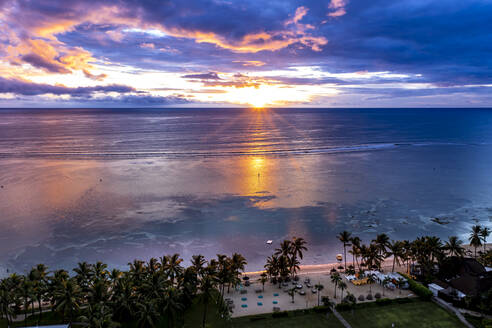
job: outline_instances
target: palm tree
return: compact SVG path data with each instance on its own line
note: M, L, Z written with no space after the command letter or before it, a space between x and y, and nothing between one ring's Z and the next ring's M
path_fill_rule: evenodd
M338 283L338 287L341 291L341 298L343 301L343 293L346 288L347 288L347 284L343 281L342 281Z
M93 266L94 277L97 278L102 279L106 279L108 272L106 269L107 269L107 264L106 264L99 261Z
M289 240L284 240L280 245L280 247L276 249L274 254L277 255L290 256L291 252L291 241Z
M274 255L268 257L266 263L264 267L268 276L276 281L279 273L279 263L278 256Z
M345 266L344 267L345 271L347 269L346 258L346 247L349 246L350 246L351 237L351 233L347 232L348 231L343 231L336 237L340 240L339 241L343 243L344 255Z
M216 286L217 282L214 276L206 274L202 279L200 285L201 294L200 294L202 301L204 305L204 310L202 322L202 328L205 328L206 322L206 318L208 307L208 305L213 296L213 292L216 290Z
M163 313L167 316L168 320L168 326L169 328L173 326L179 313L184 309L184 307L181 301L181 292L177 289L173 287L169 287L165 292L162 300L163 302Z
M156 300L146 301L137 303L137 323L139 328L155 327L157 326L157 322L159 318L159 312L157 308Z
M167 257L167 262L164 267L164 270L170 278L171 280L171 285L175 284L174 283L175 278L179 275L181 275L183 271L183 267L180 265L183 260L179 257L179 254L174 254L174 255Z
M136 297L132 283L132 279L123 278L117 280L113 290L112 301L114 311L114 315L116 319L122 322L129 321L133 318L136 306Z
M399 277L396 282L398 286L399 290L399 294L401 295L401 290L404 284L405 284L405 280L403 278Z
M94 328L109 328L118 327L119 325L112 320L112 316L111 309L107 306L103 304L94 305L90 304L87 307L87 315L81 316L79 318L80 321L86 323L89 327Z
M33 282L33 289L35 296L36 301L37 299L38 305L39 315L38 320L38 324L41 319L42 313L42 301L45 294L47 290L47 267L43 264L38 264L31 272L31 279Z
M267 281L267 275L264 271L261 275L260 281L262 284L262 289L264 293L264 286Z
M353 256L353 265L355 260L355 262L359 270L360 270L360 267L358 262L358 258L360 255L360 251L361 239L358 237L356 236L351 238L352 248L352 250L349 250L349 254L350 252Z
M382 283L383 289L383 297L384 295L385 289L392 280L390 277L386 276L383 281Z
M27 315L30 302L34 299L33 282L26 277L23 277L20 292L23 300L24 310L24 320L26 323L27 319Z
M482 246L481 232L482 230L481 226L477 225L473 226L472 225L472 230L469 237L469 241L471 246L474 247L474 256L476 260L477 256L476 252L478 247Z
M293 288L289 289L288 293L290 297L291 295L292 301L290 302L294 303L294 298L296 291L296 287L294 286Z
M457 236L450 236L446 242L443 248L444 250L448 252L450 256L453 256L464 257L465 253L465 250L463 246L462 248L463 241L459 240Z
M147 265L147 269L150 274L152 274L160 270L160 264L157 259L152 257L153 258L150 258Z
M92 278L94 274L93 270L93 266L89 264L86 262L80 262L77 264L77 268L72 269L76 274L75 278L78 284L84 292L86 292L88 288L89 282Z
M319 283L314 286L317 291L318 301L318 307L320 304L320 294L323 289L324 289L324 285L323 285L318 282Z
M370 294L372 294L372 285L375 281L373 276L372 275L368 275L367 278L367 282L369 285L370 290Z
M377 246L381 260L383 259L385 254L386 254L388 249L391 245L389 236L384 233L377 235L376 239L372 240L373 243ZM378 265L379 270L381 270L381 262L379 262Z
M240 271L244 271L247 263L246 259L240 254L236 253L234 253L230 259L230 270L232 270L233 271L229 273L232 275L231 280L229 284L230 287L230 285L231 281L233 283L233 287L236 287L240 282ZM229 287L228 288L228 293L229 291Z
M400 260L402 259L403 255L403 246L402 242L398 241L393 241L388 248L389 251L388 254L393 256L392 271L393 272L394 272L395 264L401 265L400 264Z
M56 310L62 312L62 321L64 321L65 315L68 311L70 327L73 319L73 312L78 310L80 305L80 296L81 290L74 279L71 278L66 280L62 280L56 289L54 293L55 307Z
M490 234L491 234L491 230L487 227L483 227L480 232L480 237L482 238L483 242L484 249L483 250L484 254L486 251L487 239Z
M293 263L297 262L297 258L303 259L303 251L307 251L306 242L303 238L298 238L294 237L292 242L291 245L291 254L293 259ZM291 274L293 275L296 273L294 272ZM293 268L295 272L295 267L293 267Z
M331 282L335 284L335 287L334 298L336 298L336 293L338 284L342 282L342 279L339 273L338 272L331 274Z
M195 271L198 276L202 276L204 267L207 262L204 257L203 255L193 255L192 258L191 262L193 267L195 268Z

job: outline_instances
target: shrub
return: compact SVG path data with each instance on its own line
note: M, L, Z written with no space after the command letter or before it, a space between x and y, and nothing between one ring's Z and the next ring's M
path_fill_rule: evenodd
M372 294L368 294L366 298L368 300L372 300L373 298Z
M263 316L254 316L250 318L250 321L254 322L257 321L264 320L267 318Z
M294 316L304 315L305 313L303 309L298 309L291 311Z
M374 297L377 299L380 299L381 298L381 294L378 292L377 292Z
M331 304L330 298L327 296L322 296L321 299L321 303L322 301L323 305L328 306L332 305Z
M407 275L403 274L402 275L406 278L407 278L410 289L412 291L421 298L425 300L428 300L432 298L433 294L428 288L412 279Z
M354 295L350 293L348 293L348 295L344 298L342 302L345 302L355 304L357 301Z
M387 305L392 303L392 300L388 298L381 298L376 300L376 304L381 305Z
M275 318L289 317L287 316L289 315L287 311L282 311L280 312L276 312L272 313L272 317Z
M337 311L347 311L351 309L352 308L352 304L348 303L339 303L341 304L337 304L335 307Z
M364 295L360 295L358 298L359 302L360 300L361 302L365 300L365 299Z
M395 302L399 304L403 304L412 302L413 300L410 298L396 298L398 299L394 299L393 302Z
M317 306L313 308L313 311L316 313L326 313L330 311L330 307L325 305L321 306Z

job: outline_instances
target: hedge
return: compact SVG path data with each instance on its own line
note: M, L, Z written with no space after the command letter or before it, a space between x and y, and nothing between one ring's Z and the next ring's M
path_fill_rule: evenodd
M322 305L324 306L317 306L313 308L313 311L316 313L326 313L330 311L330 307L326 305Z
M348 303L340 303L336 305L335 308L338 311L347 311L353 308L352 304Z
M282 311L280 312L276 312L272 313L272 317L275 318L288 317L289 315L290 314L286 311Z
M388 298L380 298L382 299L377 299L376 302L377 305L387 305L392 303L392 300Z
M400 274L407 278L410 289L412 291L421 298L425 300L428 300L432 298L433 294L428 288L412 279L407 275L402 273Z

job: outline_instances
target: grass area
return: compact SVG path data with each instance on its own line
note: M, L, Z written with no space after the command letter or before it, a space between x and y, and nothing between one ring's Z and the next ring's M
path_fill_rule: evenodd
M296 327L309 328L343 328L343 326L333 314L329 314L328 317L324 314L317 313L313 313L297 315L292 315L289 312L289 317L281 318L273 318L271 314L267 314L259 316L254 316L255 321L250 320L254 317L248 316L233 319L230 326L232 328L258 328L262 327L275 328L292 328Z
M478 328L486 328L485 324L482 322L483 318L471 315L467 313L464 314L464 315L467 321L475 327Z
M388 305L366 304L362 307L358 307L353 311L347 311L341 312L342 316L351 324L353 328L391 327L393 322L395 327L436 328L460 328L464 327L457 317L450 313L431 301L424 301L416 299L409 302L401 304L393 303Z

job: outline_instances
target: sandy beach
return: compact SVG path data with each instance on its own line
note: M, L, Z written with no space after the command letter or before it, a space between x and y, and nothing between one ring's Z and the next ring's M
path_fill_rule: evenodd
M335 287L330 278L331 270L340 266L340 263L327 263L329 264L307 265L301 265L298 273L299 281L303 286L301 290L305 292L305 295L295 294L293 303L290 295L284 290L292 288L295 285L290 281L287 286L280 288L278 284L274 285L269 282L265 283L264 290L260 281L260 276L263 271L245 272L242 276L248 276L251 285L243 288L248 292L242 294L238 291L231 290L230 293L225 292L224 298L233 300L234 307L232 317L252 315L273 312L273 307L278 307L282 311L310 308L318 305L318 294L312 292L312 288L307 288L304 283L305 279L309 277L311 285L322 284L324 287L320 294L320 301L323 296L329 296L332 301L339 304L342 300L340 288L336 290L337 296L335 299ZM357 298L361 295L367 296L371 290L373 297L377 292L388 298L410 297L414 294L409 290L401 290L397 289L391 290L376 283L370 285L356 286L345 279L345 275L341 273L343 280L347 285L347 289L343 292L346 296L348 291ZM383 262L382 269L382 273L387 273L392 271L393 259L389 258ZM406 267L395 265L395 272L406 272ZM462 245L467 250L473 252L474 248L469 245ZM492 248L492 244L487 244L486 250ZM352 264L351 260L347 265L348 266ZM241 307L246 304L248 307Z
M324 287L320 294L320 301L323 296L329 296L332 301L336 303L340 303L342 299L340 289L337 289L335 299L335 285L331 282L330 273L331 269L339 266L341 264L335 263L330 264L312 265L303 265L298 273L299 281L304 287L298 291L304 291L306 295L295 294L293 303L290 295L284 290L292 288L295 285L289 281L288 286L280 288L278 284L273 285L269 282L265 283L264 290L259 279L262 271L244 273L244 275L250 278L251 285L243 288L248 292L242 294L238 291L225 292L224 297L232 300L234 304L232 317L252 315L273 312L273 307L278 307L282 311L310 308L318 305L318 294L312 292L312 288L307 288L304 283L305 279L309 277L311 285L322 284ZM346 280L342 274L343 281L347 284L347 289L343 292L344 297L349 292L358 298L361 295L367 296L371 290L373 297L377 292L389 298L408 297L414 296L410 290L402 290L396 289L392 290L385 288L376 283L371 285L357 286ZM388 259L384 263L382 271L386 273L391 271L392 265L392 260ZM405 272L405 267L395 267L395 272ZM352 263L347 262L347 266ZM242 306L247 304L247 308Z

